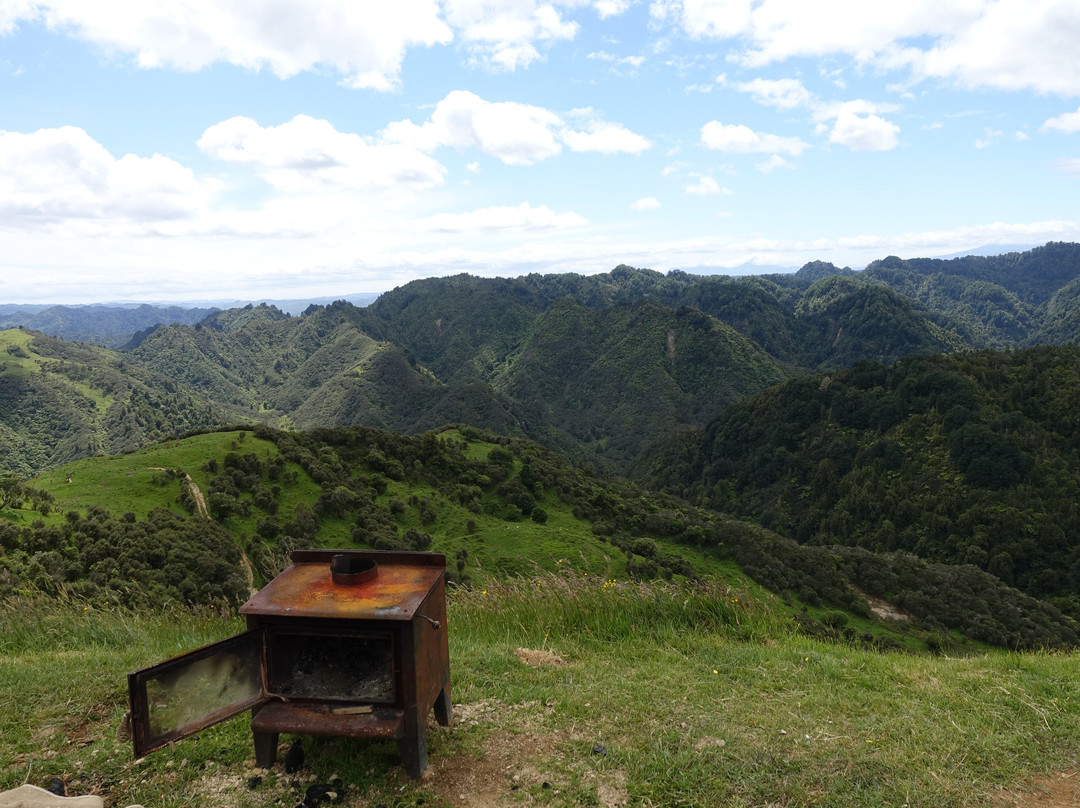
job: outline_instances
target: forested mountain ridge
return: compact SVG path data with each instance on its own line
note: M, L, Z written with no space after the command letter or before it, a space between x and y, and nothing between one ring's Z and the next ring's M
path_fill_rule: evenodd
M129 356L105 349L16 329L0 332L0 471L29 476L68 461L88 456L126 452L185 431L218 425L241 417L241 411L218 404L165 376L138 366Z
M707 507L752 518L778 532L808 544L858 546L877 552L902 551L945 562L974 565L1035 596L1049 599L1076 616L1080 610L1080 348L1043 346L1010 352L977 352L909 357L889 365L860 361L845 370L800 377L731 406L701 433L687 434L678 449L655 455L649 481Z
M120 360L171 382L175 389L228 416L292 429L357 424L415 433L449 422L467 423L537 440L606 471L621 473L649 466L650 446L674 442L682 432L701 428L729 404L781 380L816 369L842 368L864 359L890 363L903 356L989 347L1021 347L1040 338L1072 344L1080 327L1080 244L1050 244L1025 253L945 261L884 259L859 273L814 261L795 274L731 278L620 267L599 275L533 275L512 279L484 279L463 275L410 282L361 309L343 301L309 308L296 318L266 304L216 312L194 325L170 324L139 333ZM72 455L35 449L34 459L7 459L5 467L44 468ZM111 432L103 445L119 445ZM85 453L93 443L76 441Z
M143 304L131 307L95 305L91 306L62 306L4 307L0 312L0 329L19 327L40 331L68 340L119 348L128 341L133 333L163 324L175 322L192 325L220 310L214 307L154 306Z
M366 311L342 302L312 310L300 318L254 320L228 332L214 328L171 326L156 330L131 351L142 365L181 381L215 400L250 408L259 420L302 428L360 424L406 432L424 431L448 422L467 423L536 439L581 459L620 469L637 457L647 442L680 426L701 426L727 404L792 374L734 329L693 309L674 310L648 301L593 309L563 297L542 305L522 295L503 303L506 293L467 279L468 290L458 299L442 288L391 325L417 324L404 350L387 327ZM418 311L438 299L438 309Z
M647 301L677 309L688 305L728 324L757 343L776 360L804 369L842 367L859 358L889 361L913 353L1024 346L1046 342L1061 344L1075 342L1080 334L1080 311L1074 299L1080 291L1080 244L1052 243L1023 253L951 260L885 258L858 272L816 261L794 274L738 277L693 275L676 270L666 274L623 266L599 275L530 275L514 279L482 279L464 275L411 282L383 295L363 311L366 332L403 347L443 379L457 374L484 373L473 357L505 354L528 321L564 296L593 310ZM1077 329L1062 328L1062 323L1076 323Z

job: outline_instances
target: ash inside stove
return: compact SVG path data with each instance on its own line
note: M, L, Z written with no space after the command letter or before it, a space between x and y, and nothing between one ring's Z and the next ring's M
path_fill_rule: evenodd
M394 686L392 646L389 638L334 636L285 635L278 637L278 646L289 650L274 690L281 695L298 698L389 703L394 702Z

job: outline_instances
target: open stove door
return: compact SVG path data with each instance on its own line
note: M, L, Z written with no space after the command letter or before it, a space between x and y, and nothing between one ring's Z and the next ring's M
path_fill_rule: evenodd
M264 631L256 629L203 647L128 675L131 726L135 756L139 757L249 709L265 700Z

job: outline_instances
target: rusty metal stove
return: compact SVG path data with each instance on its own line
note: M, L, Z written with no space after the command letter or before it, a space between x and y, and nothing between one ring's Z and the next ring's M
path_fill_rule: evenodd
M257 765L268 768L274 764L280 732L396 740L406 772L417 779L427 766L425 723L432 708L440 725L451 723L451 704L445 589L445 556L424 553L313 550L293 552L291 565L241 607L249 631L128 675L133 744L138 757L249 709Z

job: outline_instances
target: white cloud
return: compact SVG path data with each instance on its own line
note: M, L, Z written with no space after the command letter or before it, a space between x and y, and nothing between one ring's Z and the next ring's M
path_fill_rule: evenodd
M642 212L659 209L663 206L660 200L651 196L639 199L631 205L631 209L638 212Z
M774 80L757 78L748 82L741 82L736 85L740 91L751 94L756 102L781 109L787 110L799 107L809 107L815 104L815 98L798 79L780 79Z
M388 90L397 85L404 55L409 47L449 44L454 34L440 16L436 0L396 0L392 4L373 0L323 0L316 9L300 0L253 3L242 0L111 0L39 0L31 4L23 1L7 19L40 19L53 29L61 30L115 52L132 55L138 68L166 68L195 72L220 61L250 70L268 69L282 78L313 69L336 72L348 87ZM0 27L6 23L0 10Z
M1040 128L1039 132L1060 132L1066 134L1072 134L1080 131L1080 108L1076 112L1066 113L1049 119L1044 122Z
M984 137L975 140L975 145L977 149L985 149L992 145L994 141L1001 137L1004 133L1000 130L995 130L989 127L984 129Z
M811 112L811 119L817 122L816 133L821 134L828 132L830 142L839 143L855 150L888 150L898 145L897 134L900 128L875 114L895 111L899 108L893 103L882 103L861 99L836 102L822 102L797 79L769 79L758 78L732 85L739 91L751 94L757 103L785 110L808 108ZM777 162L778 155L774 153L774 159L755 166L764 173L779 167L791 168L790 164ZM749 129L737 132L729 126L727 136L734 140L750 141ZM716 81L723 86L728 86L726 76L721 74ZM765 148L763 142L761 151L779 151ZM833 121L831 129L826 123Z
M888 69L909 68L914 79L942 78L963 87L990 87L1071 95L1080 94L1080 62L1075 57L1075 44L1080 38L1080 5L1073 0L967 0L943 3L938 0L908 0L898 3L870 3L858 0L655 0L649 8L654 22L675 24L689 37L731 40L739 61L748 66L761 66L794 58L845 54L862 64Z
M616 16L625 12L631 6L631 0L594 0L593 5L601 19L605 19L611 16Z
M199 148L212 157L223 161L250 165L276 188L290 192L330 188L420 190L443 183L445 169L432 158L411 146L391 143L373 144L358 135L338 131L327 121L299 114L284 125L264 127L247 117L234 117L208 128L198 142Z
M655 0L650 7L650 14L654 20L661 21L672 19L692 38L731 38L743 34L751 25L751 0Z
M778 154L772 154L768 160L755 164L755 168L763 173L769 173L778 168L789 169L794 169L794 166Z
M702 196L723 195L729 195L733 192L725 187L721 187L717 181L711 177L707 176L701 176L696 183L686 185L684 188L685 193L692 195Z
M898 137L899 127L875 115L861 117L852 112L845 110L839 114L829 136L829 142L845 146L854 151L886 151L895 148L899 143Z
M554 112L538 107L510 102L489 102L468 91L453 91L440 101L428 120L419 126L407 120L392 123L380 134L385 141L402 143L427 153L445 145L460 150L475 148L510 165L527 165L559 154L562 148L553 131L562 124L561 118Z
M538 3L533 0L446 0L444 7L447 22L459 33L461 40L477 61L491 68L510 70L527 66L542 56L534 43L573 39L578 29L577 23L563 20L554 5Z
M911 63L918 75L951 80L965 88L990 87L1008 90L1030 89L1042 93L1073 95L1080 93L1080 66L1075 57L1075 46L1080 37L1080 6L1072 0L1043 0L1036 2L1021 0L974 3L971 8L979 13L975 18L944 30L932 49L903 53L902 59Z
M714 120L704 125L701 130L702 142L707 148L720 151L739 153L772 153L799 156L810 145L796 137L788 137L756 132L744 125L723 124Z
M9 34L16 28L19 21L33 19L37 16L37 0L5 0L0 5L0 36Z
M1057 169L1063 173L1070 174L1080 175L1080 158L1061 158L1056 163Z
M601 61L619 65L628 65L635 68L639 67L646 62L646 57L640 55L620 57L602 50L591 52L585 57L588 59Z
M70 225L86 230L140 228L162 222L193 217L202 211L219 186L216 181L200 181L190 169L165 156L141 157L129 154L117 159L79 127L62 127L26 133L0 131L0 222L19 227Z
M761 65L798 56L820 56L835 53L846 53L862 63L891 56L900 43L918 37L953 33L977 17L976 7L983 5L983 0L964 3L941 3L934 0L907 0L903 3L873 4L850 0L823 0L813 3L802 3L797 0L766 0L755 7L749 38L754 45L742 55L745 63Z
M493 206L462 214L439 213L426 219L424 225L430 230L446 233L508 231L560 230L583 227L588 223L585 218L574 212L558 214L545 205L534 207L526 202L516 207L504 206Z
M624 153L639 154L651 148L651 142L642 136L632 132L621 125L593 119L586 124L587 131L576 131L569 129L563 129L560 134L563 141L573 152L600 152L606 154Z
M427 153L445 145L460 150L477 148L509 165L528 165L560 154L563 144L576 152L627 153L638 154L652 146L648 140L619 124L603 121L593 109L574 110L567 116L580 122L584 130L568 127L560 115L544 108L512 102L489 102L468 91L453 91L440 101L427 121L419 125L407 120L391 123L380 135L387 143L404 143Z
M813 119L817 121L826 121L838 118L845 113L858 116L864 116L895 112L900 108L896 105L891 103L883 103L875 102L864 99L855 99L841 102L822 102L813 104Z

